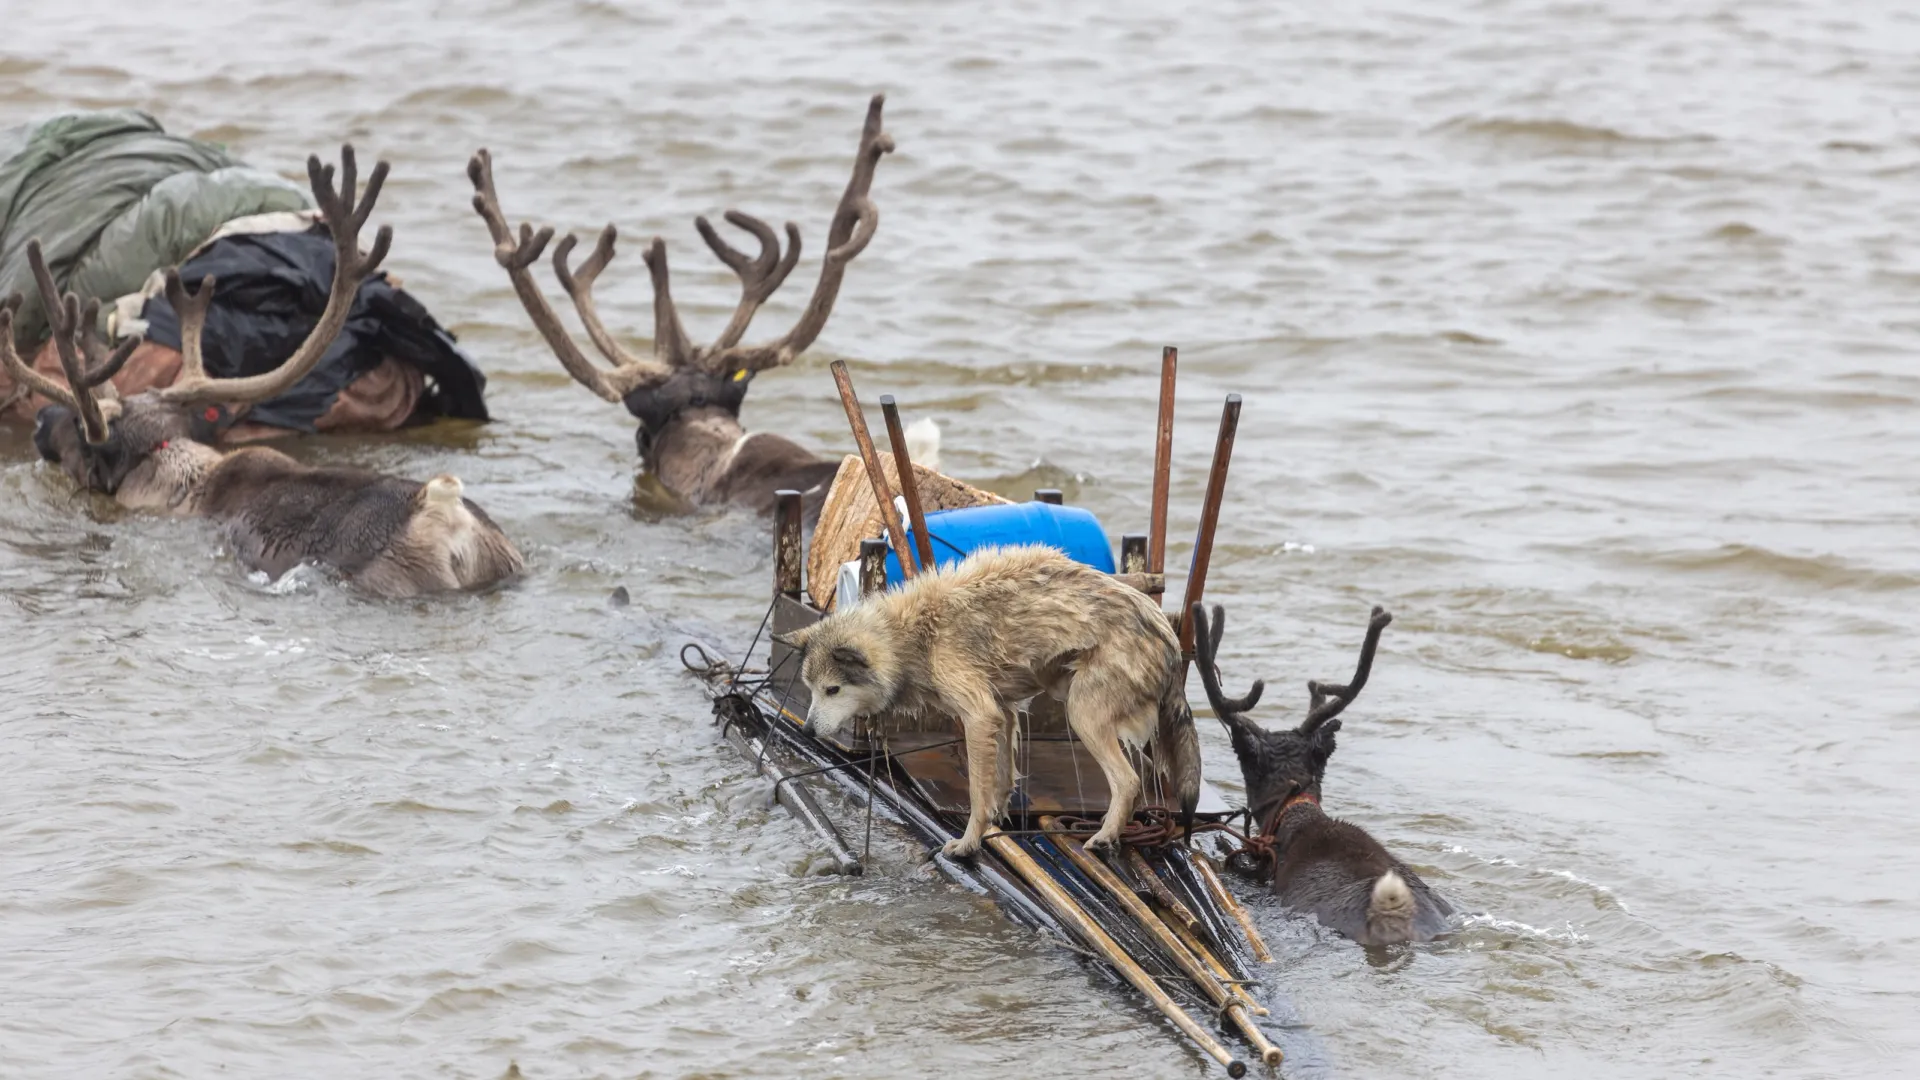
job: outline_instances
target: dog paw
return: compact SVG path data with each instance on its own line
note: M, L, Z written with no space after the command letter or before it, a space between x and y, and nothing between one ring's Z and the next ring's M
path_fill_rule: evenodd
M978 840L963 836L946 842L942 848L943 854L953 858L970 858L976 854L980 845Z
M1119 834L1117 830L1101 829L1085 842L1083 846L1088 849L1095 850L1117 850L1119 846Z

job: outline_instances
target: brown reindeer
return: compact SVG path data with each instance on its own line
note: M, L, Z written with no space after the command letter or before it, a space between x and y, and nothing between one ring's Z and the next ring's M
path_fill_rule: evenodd
M753 258L727 244L704 216L695 220L709 249L741 279L742 297L724 330L710 345L697 346L687 337L671 296L665 242L656 236L644 253L654 295L653 356L640 358L627 351L601 321L591 289L614 255L616 228L610 224L601 232L595 249L577 269L569 265L576 237L562 237L553 254L553 270L595 346L613 367L607 369L588 360L539 289L529 269L552 238L553 228L521 225L516 238L495 192L489 151L479 150L468 165L475 206L491 233L496 261L503 267L534 324L571 376L606 401L622 403L641 423L637 441L644 465L673 493L695 505L740 504L764 513L772 508L777 488L806 492L810 516L815 515L841 459L822 457L780 434L744 431L738 414L750 381L757 372L788 364L815 341L830 316L848 264L867 247L878 226L878 210L869 195L877 164L895 145L882 128L883 94L871 100L849 184L832 218L824 263L814 293L797 323L785 335L762 345L739 344L757 310L781 285L798 262L802 246L798 226L787 222L785 250L775 230L753 215L728 209L725 220L755 236L761 251ZM932 468L935 445L921 445L913 457Z
M274 371L240 378L212 378L205 374L200 342L213 292L212 276L190 291L174 269L166 274L166 294L181 319L182 372L172 385L120 399L109 380L140 342L131 338L109 354L95 332L98 302L60 295L36 241L28 253L66 377L66 386L31 369L13 349L12 321L23 300L17 293L0 304L0 360L15 379L58 404L41 409L34 441L44 458L59 465L81 487L112 496L121 506L212 518L223 526L243 564L276 578L301 562L326 565L369 593L388 597L488 587L518 573L524 562L516 549L481 509L463 498L459 479L442 474L424 484L353 468L306 466L271 448L253 447L224 452L208 444L239 408L279 394L309 373L341 330L360 283L377 268L389 249L391 229L381 225L370 253L362 254L357 240L383 184L388 164L379 162L357 201L355 159L351 146L343 147L339 193L334 190L334 169L310 157L309 172L316 203L330 226L336 249L334 274L323 315L294 355Z
M1211 621L1198 601L1190 607L1198 667L1208 699L1228 732L1243 773L1252 819L1261 823L1261 834L1277 858L1271 889L1289 909L1316 916L1320 923L1368 947L1426 941L1447 932L1453 907L1363 828L1326 814L1321 806L1323 776L1343 722L1338 718L1366 686L1381 634L1393 617L1380 607L1373 608L1355 674L1347 685L1308 682L1310 701L1307 718L1294 729L1267 730L1247 716L1263 695L1264 682L1256 680L1241 698L1226 698L1216 662L1224 627L1224 610L1215 604Z

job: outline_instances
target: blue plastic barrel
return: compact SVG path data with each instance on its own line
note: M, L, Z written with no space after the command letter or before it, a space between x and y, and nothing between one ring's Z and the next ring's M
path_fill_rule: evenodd
M1115 566L1108 538L1095 515L1085 509L1038 502L1025 502L931 512L925 516L936 567L958 562L981 547L1039 544L1055 547L1073 560L1112 574ZM890 587L903 581L897 555L890 552L887 559L887 582ZM908 547L918 550L908 525Z

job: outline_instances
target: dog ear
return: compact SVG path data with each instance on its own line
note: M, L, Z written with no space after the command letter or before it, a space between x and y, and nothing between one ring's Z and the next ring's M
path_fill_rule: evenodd
M835 663L844 668L865 672L869 670L871 666L865 654L853 646L842 645L834 647L830 654Z
M785 633L775 633L770 636L772 640L795 650L804 651L806 642L812 633L814 627L805 627Z

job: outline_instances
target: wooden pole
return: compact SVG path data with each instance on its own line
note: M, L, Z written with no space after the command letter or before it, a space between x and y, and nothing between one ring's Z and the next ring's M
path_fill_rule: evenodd
M1174 1001L1136 961L1126 953L1074 899L1012 838L1002 835L991 835L985 843L1024 879L1060 920L1070 926L1097 952L1204 1051L1226 1067L1230 1076L1236 1079L1245 1075L1246 1066Z
M784 767L768 754L764 739L748 734L742 724L726 724L725 737L746 757L755 764L761 774L773 781L776 800L795 817L815 831L826 845L839 873L850 876L862 876L864 868L859 856L853 852L809 790Z
M1187 614L1203 595L1242 403L1240 395L1230 394L1226 397L1207 484L1191 567L1185 586L1184 599L1179 609L1180 643L1183 656L1182 683L1186 672L1186 663L1193 658L1193 625Z
M1266 1015L1268 1011L1256 1005L1249 1005L1251 999L1240 986L1229 984L1222 984L1230 987L1231 1003L1224 1006L1222 1011L1236 1024L1267 1066L1276 1067L1283 1061L1283 1052L1270 1041L1248 1014ZM1188 930L1176 924L1170 924L1172 931L1204 960L1222 978L1228 977L1226 970L1203 944Z
M775 577L777 593L797 600L801 596L803 559L802 542L802 494L796 490L783 489L776 492Z
M1257 960L1261 962L1271 962L1273 957L1247 911L1228 890L1213 868L1211 861L1199 852L1187 847L1191 865L1217 903L1236 919L1243 930Z
M1228 991L1238 998L1252 1015L1267 1016L1271 1012L1256 1002L1232 975L1204 941L1200 939L1195 931L1176 922L1168 922L1168 927L1193 953Z
M934 567L934 555L917 486L917 475L913 467L896 403L892 395L882 395L880 400L898 475L906 503L918 561L918 569L924 571Z
M901 565L903 578L911 580L914 576L914 568L898 513L844 361L834 360L830 366L845 410L894 550Z
M1177 348L1168 346L1163 348L1158 409L1158 421L1152 491L1147 573L1165 573L1166 540L1177 363Z
M1036 489L1034 493L1034 501L1045 504L1058 506L1063 504L1063 492L1059 489L1048 488L1046 489Z
M1247 1012L1250 1008L1265 1014L1243 991L1222 981L1223 968L1210 965L1212 958L1203 948L1196 949L1197 939L1159 916L1103 862L1085 852L1078 840L1061 836L1054 839L1079 868L1103 887L1147 930L1216 1008L1222 1009L1248 1037L1267 1064L1278 1064L1278 1050L1267 1041ZM1042 827L1050 831L1058 829L1057 818L1042 817ZM1269 1058L1266 1053L1270 1048L1276 1056ZM1128 849L1129 855L1136 854L1135 849Z
M1180 923L1190 929L1198 924L1198 918L1172 892L1148 862L1137 847L1126 847L1124 857L1128 866L1156 900Z

